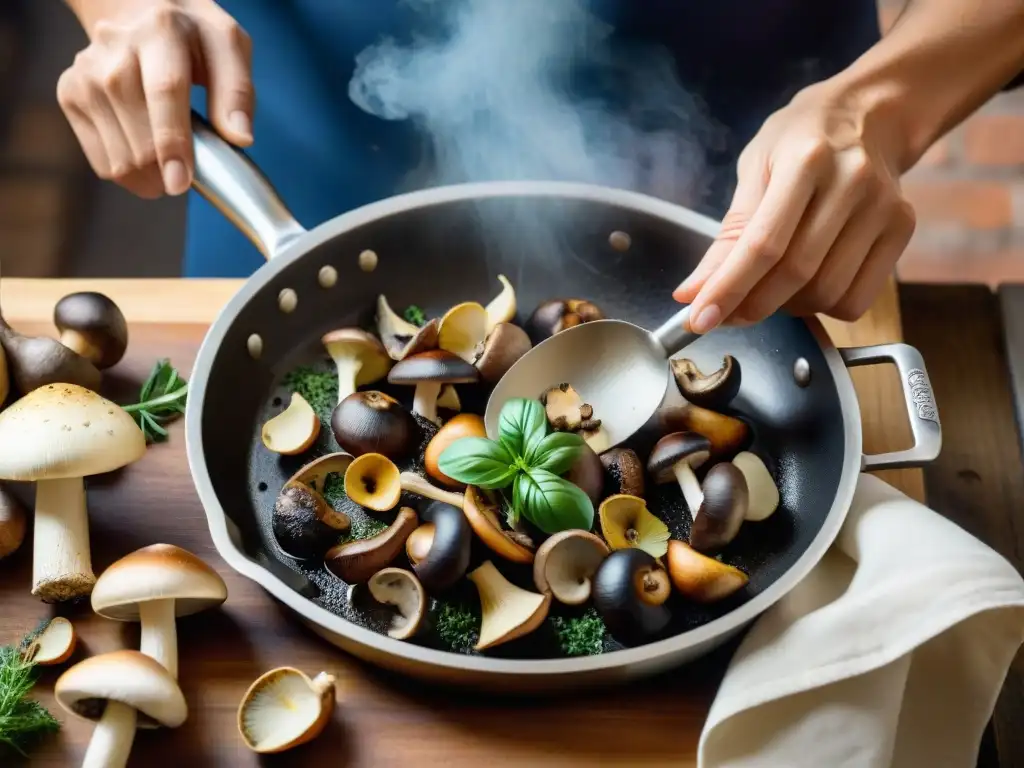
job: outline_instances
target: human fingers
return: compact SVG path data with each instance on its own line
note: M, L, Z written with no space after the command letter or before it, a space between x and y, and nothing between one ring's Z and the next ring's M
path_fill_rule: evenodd
M202 27L200 38L206 75L208 99L208 113L212 123L223 136L238 146L249 146L253 140L252 124L255 100L251 74L251 40L246 32L232 19L225 15L223 19Z
M80 74L73 68L69 68L59 77L57 85L57 96L58 102L83 150L83 152L93 171L99 178L110 179L110 164L103 144L96 128L84 107L82 96L82 89L79 83Z
M194 165L191 135L191 108L190 104L191 58L185 41L180 35L160 34L152 37L139 50L142 81L157 159L160 167L165 191L172 196L187 192L191 183Z

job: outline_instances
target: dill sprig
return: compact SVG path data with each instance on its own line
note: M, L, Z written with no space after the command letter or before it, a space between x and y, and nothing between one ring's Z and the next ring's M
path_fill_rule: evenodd
M0 755L6 748L27 758L27 750L39 737L59 731L60 724L39 702L26 698L36 683L35 665L24 657L21 646L0 646Z
M158 361L140 390L139 402L124 407L125 411L132 415L144 433L147 443L161 442L167 439L168 433L163 425L184 414L188 390L188 384L171 364L167 358Z

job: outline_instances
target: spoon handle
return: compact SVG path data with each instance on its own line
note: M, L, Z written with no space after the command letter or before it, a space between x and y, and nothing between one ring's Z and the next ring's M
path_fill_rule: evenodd
M653 331L653 335L665 350L667 358L671 356L699 338L699 334L689 331L687 323L691 309L687 306L676 313L658 328Z

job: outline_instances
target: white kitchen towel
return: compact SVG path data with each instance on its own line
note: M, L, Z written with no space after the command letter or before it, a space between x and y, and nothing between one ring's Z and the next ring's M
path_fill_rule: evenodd
M981 737L1014 656L1024 641L1024 579L1008 561L959 527L874 476L862 474L848 518L831 551L803 582L759 619L736 652L711 709L700 740L698 765L702 768L970 768L976 764Z

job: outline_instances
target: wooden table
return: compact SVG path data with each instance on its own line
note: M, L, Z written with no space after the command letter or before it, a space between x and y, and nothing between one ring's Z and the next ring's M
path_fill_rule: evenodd
M389 676L356 662L312 634L254 584L229 569L215 552L186 466L182 425L178 423L167 444L152 447L145 459L124 472L89 482L93 560L97 573L125 553L159 540L189 548L220 571L231 595L224 608L179 621L180 681L192 711L181 729L139 732L133 749L132 766L237 766L261 764L242 745L234 725L236 707L246 686L262 672L278 665L294 665L312 674L326 669L338 678L338 708L326 734L311 744L267 763L346 766L537 766L694 766L697 739L732 646L703 663L605 694L570 695L554 700L497 700L486 695L444 692ZM968 341L969 328L949 313L929 312L921 292L904 292L903 309L916 313L908 326L917 334L927 325L957 332L972 365L953 364L937 347L935 337L908 338L925 352L934 380L937 372L951 377L934 382L948 447L937 465L954 467L951 482L932 471L904 470L885 477L915 498L924 498L924 488L957 501L956 521L1016 558L1021 535L1006 515L1006 504L1024 500L1024 480L1019 479L1020 455L1009 392L998 393L998 376L990 377L991 391L978 392L969 413L950 412L949 400L962 402L970 370L985 369L987 346ZM26 332L53 332L50 319L54 302L68 291L102 289L120 305L131 323L132 344L124 361L107 377L108 395L130 399L158 356L168 356L187 374L206 326L239 284L231 280L163 280L39 281L3 280L1 305L7 321ZM878 452L907 447L910 437L895 371L884 366L853 370L863 414L866 450ZM0 642L13 642L52 610L29 595L31 549L28 538L20 552L0 564ZM49 691L59 671L45 671L36 695L64 721L63 733L37 750L32 765L65 766L78 764L92 726L57 710ZM901 339L900 302L892 285L868 315L855 325L827 323L837 345L860 345ZM75 657L138 645L138 628L97 618L87 608L57 608L75 622L84 646ZM1021 745L1011 726L1013 710L1002 703L981 758ZM961 433L975 429L986 434L985 452L975 455ZM1013 676L1003 696L1020 699L1024 690ZM958 482L970 492L950 497ZM1011 479L998 471L1016 466ZM988 513L978 513L980 503L990 504Z

